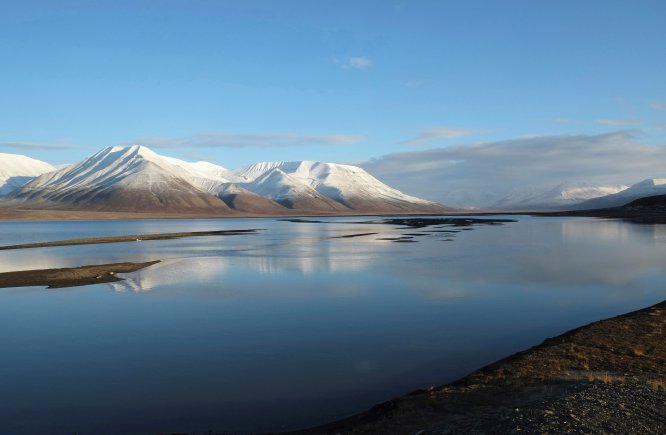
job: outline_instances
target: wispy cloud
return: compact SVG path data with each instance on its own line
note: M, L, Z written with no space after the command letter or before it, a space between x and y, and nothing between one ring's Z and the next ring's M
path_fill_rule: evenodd
M554 118L553 121L554 122L558 124L569 125L578 123L580 122L572 118L562 117L557 117L559 118Z
M363 138L357 135L336 134L332 135L317 135L298 132L261 132L251 133L215 132L207 132L179 138L157 136L141 137L125 144L132 144L136 143L151 147L162 148L268 148L296 146L300 147L309 146L327 146L350 145L360 142Z
M404 86L409 88L413 88L420 87L424 85L429 82L426 80L410 80L405 82L404 81Z
M565 181L578 181L603 184L632 183L648 177L666 177L666 147L644 145L637 140L634 131L624 130L600 135L568 135L525 138L497 142L451 146L411 152L393 153L362 163L363 167L390 185L409 193L445 203L464 205L486 206L511 190L522 187L548 188Z
M373 64L372 60L367 57L363 56L357 56L353 57L350 57L346 59L333 58L334 63L338 65L344 69L349 69L366 70L370 68Z
M423 145L445 140L450 140L472 135L478 132L478 130L472 129L457 128L442 126L436 126L421 130L416 136L411 139L401 142L401 144L408 145Z
M4 147L9 148L23 150L55 150L78 149L86 149L91 147L72 144L58 144L44 143L22 142L0 142L0 148Z
M615 126L615 127L628 126L633 126L638 125L642 122L638 119L634 118L625 118L621 119L599 119L597 122L602 125Z
M662 111L666 110L666 102L660 101L654 101L650 103L650 105L651 107L656 110Z

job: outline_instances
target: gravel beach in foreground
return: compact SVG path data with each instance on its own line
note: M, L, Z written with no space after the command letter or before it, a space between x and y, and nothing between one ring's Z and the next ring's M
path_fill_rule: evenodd
M645 434L666 433L666 343L663 336L666 325L666 301L651 307L587 325L546 340L541 344L485 367L456 382L440 387L421 390L376 406L368 411L338 422L304 431L294 432L301 434L351 434L372 433L401 434L536 433L549 434L618 433Z

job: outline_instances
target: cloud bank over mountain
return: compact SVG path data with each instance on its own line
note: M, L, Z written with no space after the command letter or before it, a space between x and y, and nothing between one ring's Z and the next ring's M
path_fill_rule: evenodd
M416 151L393 153L361 163L363 168L393 186L421 197L455 206L487 206L513 190L529 186L546 189L566 181L597 184L634 183L648 177L660 177L666 174L666 147L645 145L639 141L636 133L630 129L597 135L565 135L533 137L494 142L459 145Z

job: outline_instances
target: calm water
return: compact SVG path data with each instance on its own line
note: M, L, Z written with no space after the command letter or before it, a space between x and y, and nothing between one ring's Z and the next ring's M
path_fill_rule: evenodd
M0 245L93 236L221 229L262 228L261 234L10 251L0 251L0 272L126 261L164 260L159 264L127 276L124 282L55 290L36 287L0 290L0 433L146 433L188 431L260 431L298 428L338 419L417 388L446 383L488 363L581 324L643 307L666 298L666 227L577 218L521 218L502 226L485 226L452 234L350 223L366 218L328 219L328 223L297 223L263 219L48 222L0 223ZM414 237L419 243L396 243L376 238L417 232L431 233ZM334 239L328 237L378 231L376 236Z

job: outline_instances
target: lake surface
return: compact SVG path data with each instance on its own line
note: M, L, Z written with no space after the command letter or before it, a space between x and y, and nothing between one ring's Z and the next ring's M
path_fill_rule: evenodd
M325 223L300 223L269 219L81 221L59 222L0 222L0 245L100 236L169 232L261 228L260 234L0 251L0 272L130 261L163 260L159 264L126 276L123 282L54 290L34 287L0 289L0 433L136 433L229 431L242 432L297 429L341 418L415 389L447 383L491 362L582 324L647 306L666 299L666 227L584 218L520 218L500 226L480 226L454 233L432 232L459 228L400 229L391 225L354 223L372 218L327 218ZM415 244L376 239L418 233ZM353 238L330 238L370 231L380 234Z

